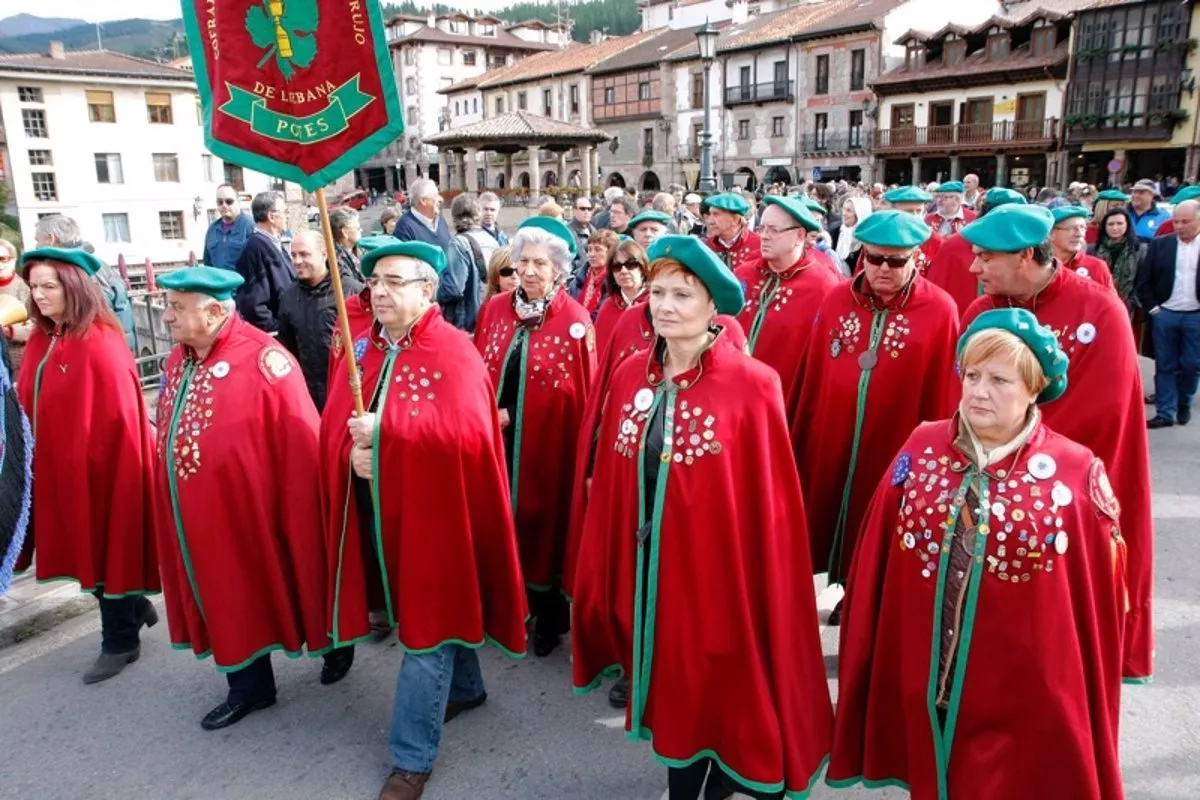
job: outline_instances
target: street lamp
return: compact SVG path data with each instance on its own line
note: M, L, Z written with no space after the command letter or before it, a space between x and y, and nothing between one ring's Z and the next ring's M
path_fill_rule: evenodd
M701 139L701 155L699 189L705 192L715 191L717 187L713 166L712 152L713 138L711 130L711 68L715 58L716 42L719 32L707 19L706 24L696 32L699 54L702 61L703 75L704 121Z

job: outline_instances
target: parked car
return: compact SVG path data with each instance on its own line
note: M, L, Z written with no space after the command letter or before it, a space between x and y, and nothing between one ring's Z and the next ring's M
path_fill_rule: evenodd
M356 210L361 210L367 206L369 202L369 197L366 191L360 190L345 194L338 202L337 205L347 206Z

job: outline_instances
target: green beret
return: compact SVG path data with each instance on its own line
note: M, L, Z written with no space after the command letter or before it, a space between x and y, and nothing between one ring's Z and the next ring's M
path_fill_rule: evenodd
M1188 185L1180 188L1171 199L1172 204L1178 204L1187 201L1200 199L1200 186L1194 185Z
M427 243L412 241L392 241L394 242L373 248L362 257L360 263L360 270L365 277L371 277L376 264L380 259L393 256L400 256L412 258L427 264L441 277L446 268L446 258L445 251L438 247Z
M879 246L903 248L915 248L926 242L932 236L932 228L912 214L892 209L887 209L873 213L854 228L854 237L864 243Z
M707 288L719 313L734 316L741 312L744 302L744 291L741 283L712 250L697 237L669 234L658 238L649 246L647 254L651 262L661 258L674 259L691 271Z
M1129 202L1130 196L1115 188L1111 188L1099 192L1096 199L1099 200L1114 201Z
M931 195L913 184L894 189L884 193L882 197L884 201L894 204L897 203L926 203L933 199Z
M1023 308L1006 308L985 311L974 320L960 338L957 347L957 357L960 364L963 351L971 338L982 331L997 328L1008 331L1023 341L1035 355L1049 383L1037 399L1042 403L1050 402L1062 396L1068 385L1067 375L1069 359L1060 346L1056 334L1048 327L1040 324L1033 313Z
M818 201L807 195L802 195L799 200L805 208L814 213L818 214L823 218L827 213L827 209Z
M806 210L806 205L801 199L778 196L768 196L763 198L763 205L775 205L780 207L795 219L807 231L818 231L822 229L821 223Z
M936 193L940 194L947 193L965 193L965 185L960 181L947 181L947 182L940 184L936 190Z
M377 248L388 245L393 244L397 241L393 235L389 234L376 234L374 235L364 236L359 240L358 245L364 254L368 253Z
M175 291L204 294L220 301L230 300L236 289L244 283L244 278L235 271L204 265L180 269L159 277L156 282L158 286Z
M1003 187L993 187L986 192L984 196L984 204L988 210L1007 204L1026 205L1027 201L1024 195L1011 189Z
M31 262L38 261L54 261L72 265L84 271L88 276L93 277L104 267L103 263L94 255L80 248L43 247L26 251L22 256L20 262L22 270Z
M701 204L701 212L710 209L718 209L741 216L748 214L750 207L748 201L738 194L728 192L710 196L704 199Z
M551 234L563 240L567 245L571 258L575 258L577 254L577 245L576 236L561 220L551 217L537 215L527 219L518 226L518 232L523 229L535 228Z
M672 222L671 217L664 213L653 210L647 210L633 217L629 222L627 228L629 231L633 231L637 226L645 222L657 222L665 226L670 226Z
M1039 205L1025 205L1008 204L999 207L963 227L959 234L969 242L988 251L1014 253L1045 242L1054 224L1054 218L1049 209Z
M1065 205L1052 209L1053 224L1057 225L1065 220L1078 217L1087 220L1090 216L1089 210L1080 206L1070 205Z

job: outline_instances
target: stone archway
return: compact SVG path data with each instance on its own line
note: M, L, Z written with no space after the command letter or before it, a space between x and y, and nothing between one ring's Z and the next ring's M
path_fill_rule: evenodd
M530 176L528 171L523 171L519 177L519 187L527 190L531 187Z
M756 191L758 184L758 180L753 170L748 167L741 167L734 172L734 184L742 188L747 191Z
M612 187L626 188L626 183L624 177L618 172L612 172L609 176L605 186Z
M582 186L583 178L581 170L575 169L570 172L568 176L566 186L573 188L578 188Z
M792 179L789 171L786 167L780 166L773 166L767 172L764 178L764 182L768 184L777 183L783 183L788 185L792 185Z
M657 191L661 190L661 183L657 175L654 171L646 171L641 175L640 186L641 190L646 191Z
M501 172L496 175L495 182L496 180L496 186L501 189L507 188L505 184L505 176L503 172Z
M544 188L558 187L558 175L552 170L548 170L542 174L541 187Z

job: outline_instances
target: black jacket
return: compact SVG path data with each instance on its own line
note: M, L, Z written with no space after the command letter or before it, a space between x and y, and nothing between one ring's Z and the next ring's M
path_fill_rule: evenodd
M278 331L277 311L279 300L283 292L296 281L296 275L289 256L265 234L256 230L250 236L237 261L237 270L246 281L236 292L235 299L238 312L250 324L268 333Z
M1135 283L1135 293L1141 306L1148 311L1166 302L1173 292L1175 283L1178 238L1174 233L1151 239L1138 268ZM1200 279L1195 290L1200 299Z
M278 337L281 344L296 356L305 379L308 390L318 411L322 410L326 397L330 343L337 316L336 306L331 278L328 276L314 287L299 281L281 293L277 311ZM360 292L364 286L353 276L342 270L343 292L348 297Z

